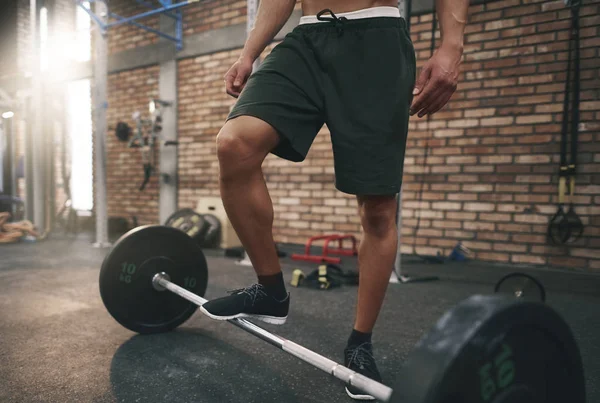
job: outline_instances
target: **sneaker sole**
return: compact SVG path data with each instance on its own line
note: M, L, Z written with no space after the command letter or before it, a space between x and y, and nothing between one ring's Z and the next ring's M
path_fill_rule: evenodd
M257 319L267 323L277 325L282 325L286 323L287 317L277 317L265 315L260 315L248 314L242 313L230 316L217 316L210 313L203 307L200 307L201 312L210 318L216 320L222 321L226 321L232 319L240 318Z
M374 401L375 399L374 397L369 395L363 394L354 394L349 391L347 387L345 389L348 396L355 400L370 401Z

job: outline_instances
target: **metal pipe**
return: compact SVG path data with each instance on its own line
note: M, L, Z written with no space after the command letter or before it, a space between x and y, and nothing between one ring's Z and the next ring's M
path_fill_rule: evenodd
M136 0L137 3L153 10L155 9L155 7L154 5L143 0ZM178 18L176 16L168 12L163 13L167 16L172 18L174 19Z
M150 32L177 43L178 39L177 38L145 25L132 21L127 21L127 18L111 12L109 15L117 20L122 23L132 25Z
M391 399L392 389L387 386L373 380L304 347L277 335L273 334L249 321L239 318L228 320L228 322L252 334L274 346L331 375L338 379L344 381L347 385L356 387L383 402L387 402ZM164 288L201 307L207 300L169 281L164 273L159 273L154 276L152 280L154 288L159 289Z
M190 4L190 1L182 2L168 6L160 8L143 13L139 14L129 17L124 20L119 21L106 24L106 28L108 28L125 23L128 23L132 21L151 16L162 13L166 11L173 10Z

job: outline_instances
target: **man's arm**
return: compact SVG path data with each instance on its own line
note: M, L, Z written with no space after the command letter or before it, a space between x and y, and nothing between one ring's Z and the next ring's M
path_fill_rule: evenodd
M252 64L259 57L262 52L288 20L295 6L295 0L260 0L255 23L253 28L250 32L239 59L234 64L225 75L226 90L228 94L233 96L238 97L245 85L248 78L252 71Z
M246 58L254 62L260 55L267 45L269 45L277 33L280 31L291 15L295 5L295 0L260 0L256 18L255 24L248 37L241 55L242 58Z
M447 103L457 87L459 72L459 68L462 56L464 43L464 30L466 25L469 0L435 0L441 35L441 42L439 47L431 58L424 66L415 84L413 103L410 110L411 115L418 113L419 117L437 112Z
M467 13L469 4L469 0L436 0L436 6L440 30L441 36L441 46L449 47L458 51L462 54L464 43L464 34L467 18Z

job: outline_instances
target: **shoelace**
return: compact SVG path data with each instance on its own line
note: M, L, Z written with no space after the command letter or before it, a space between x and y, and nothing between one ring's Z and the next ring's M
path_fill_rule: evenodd
M344 26L344 24L348 19L345 17L338 17L329 9L324 9L317 14L317 20L322 21L330 21L334 23L334 25L337 29L338 35L342 35ZM331 17L325 17L322 15L327 14L327 13L331 15Z
M370 366L374 359L371 348L371 343L365 342L347 352L349 364L354 363L358 364L361 369L370 367Z
M266 292L263 290L263 286L259 284L254 284L250 286L245 288L228 291L228 293L233 294L244 294L248 296L251 300L253 306L258 297L263 297L267 296Z

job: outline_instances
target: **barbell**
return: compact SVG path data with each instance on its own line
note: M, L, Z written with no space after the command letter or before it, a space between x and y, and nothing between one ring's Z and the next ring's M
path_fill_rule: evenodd
M309 349L268 331L245 319L233 319L228 322L350 385L354 386L384 402L406 403L585 403L585 385L581 356L570 328L556 311L542 303L496 295L474 295L446 312L433 327L417 344L401 368L393 388L365 377ZM135 332L147 334L169 331L184 323L207 300L203 298L208 282L208 271L205 256L195 241L177 228L156 225L135 228L120 238L104 259L100 272L100 294L109 313L123 326Z

